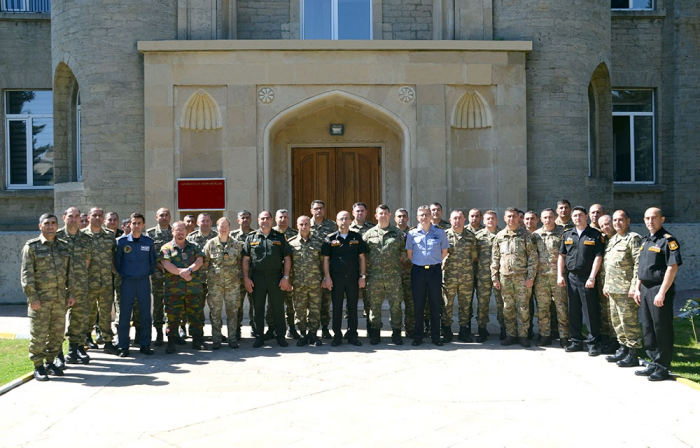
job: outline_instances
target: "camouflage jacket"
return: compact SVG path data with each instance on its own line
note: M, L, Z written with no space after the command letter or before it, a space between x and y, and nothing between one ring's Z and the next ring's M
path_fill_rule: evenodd
M229 236L242 242L245 242L248 236L256 231L252 228L247 232L244 233L240 228L230 232Z
M91 230L89 226L82 230L91 240L92 248L92 253L90 263L88 269L88 286L90 290L95 290L105 288L113 288L113 268L114 254L116 250L116 243L115 234L110 230L102 228L96 233Z
M83 232L79 230L73 235L70 235L65 227L61 227L56 234L56 238L63 240L68 244L71 261L70 266L71 270L69 274L73 281L73 288L75 292L81 291L86 294L88 287L88 264L92 255L92 246L90 238Z
M444 273L454 275L465 274L469 271L473 271L474 261L478 258L477 241L475 235L465 227L460 234L451 228L445 231L448 240L450 244L446 258L442 261L442 268Z
M376 226L377 225L368 221L365 221L361 227L355 220L353 220L349 227L349 230L358 233L362 236L363 235L369 230Z
M311 233L317 233L318 237L323 240L330 234L336 231L337 227L335 223L331 220L324 218L321 224L316 224L313 218L311 220Z
M604 290L609 293L618 294L627 294L636 290L637 273L635 270L635 263L639 255L641 247L641 236L628 230L624 235L615 234L608 242L605 249L604 263L605 271L605 279Z
M475 236L477 241L477 271L480 276L485 276L489 278L491 277L490 269L492 258L492 251L493 241L500 230L497 228L495 232L490 232L486 227L477 232Z
M173 240L172 232L172 228L170 226L166 229L161 229L159 225L151 228L146 231L147 235L154 240L154 246L156 253L159 257L160 252L163 245ZM156 271L155 275L163 275L163 270L159 268ZM158 260L159 265L161 260Z
M565 230L564 231L572 229L575 227L572 219L570 218L568 222L565 225L563 222L560 218L561 217L557 217L555 220L555 224L561 227Z
M208 285L213 285L232 286L241 282L242 278L242 260L243 242L229 237L225 245L217 237L208 240L204 246L204 266L208 266L207 279Z
M273 226L272 229L281 233L287 238L287 240L291 239L293 237L298 234L298 230L296 230L291 227L287 227L287 229L283 232L280 231L278 226Z
M393 225L389 225L386 229L382 229L378 225L365 232L362 237L368 248L368 252L366 256L367 270L369 281L373 279L379 279L391 277L400 277L402 269L402 259L407 258L405 247L406 244L405 237L402 231Z
M542 274L557 275L557 267L559 256L559 251L564 233L564 228L556 225L552 231L547 231L543 226L532 233L532 238L538 251L538 274Z
M206 243L210 240L218 236L218 232L212 228L207 236L205 236L202 234L201 230L196 230L189 234L186 238L187 240L196 244L203 249Z
M480 224L478 228L474 228L469 224L468 223L465 227L465 229L469 231L475 235L481 230L484 229L484 226Z
M320 286L323 277L321 248L324 241L312 232L308 239L304 240L299 234L287 240L292 250L292 267L290 276L293 287L311 286Z
M66 300L69 296L71 290L70 263L70 249L68 243L64 240L56 238L52 243L47 240L42 235L36 238L28 240L22 250L21 263L21 284L29 305L36 300L42 301L55 300Z
M512 231L507 228L498 233L493 241L492 251L491 276L493 281L498 281L500 275L527 274L527 278L534 280L536 276L538 265L538 253L530 234L526 229L522 228Z
M163 245L159 254L158 260L161 264L165 260L169 261L178 268L186 268L194 263L197 257L205 257L202 249L196 244L189 241L185 241L185 246L182 248L172 241ZM192 272L190 282L186 281L179 276L171 273L165 270L164 289L165 295L198 295L202 293L203 289L201 280L199 270Z

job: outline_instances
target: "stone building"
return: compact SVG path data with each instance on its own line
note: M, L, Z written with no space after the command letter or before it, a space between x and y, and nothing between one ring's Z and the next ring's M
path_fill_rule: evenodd
M287 208L295 215L308 212L310 199L321 198L327 202L329 215L358 201L414 209L420 204L438 201L447 209L469 207L504 209L508 206L539 210L567 197L574 204L602 203L608 209L625 208L638 222L646 206L660 204L671 223L694 223L700 219L700 156L693 141L700 119L700 2L675 0L365 0L51 0L0 0L0 93L2 97L0 213L0 230L32 230L41 211L98 205L123 215L140 210L150 219L161 205L178 211L177 178L225 179L225 205L215 214L233 216L236 211Z

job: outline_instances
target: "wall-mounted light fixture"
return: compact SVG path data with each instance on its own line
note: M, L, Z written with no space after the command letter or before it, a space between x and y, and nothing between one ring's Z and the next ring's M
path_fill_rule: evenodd
M331 136L340 136L344 135L344 125L342 124L331 124L329 130Z

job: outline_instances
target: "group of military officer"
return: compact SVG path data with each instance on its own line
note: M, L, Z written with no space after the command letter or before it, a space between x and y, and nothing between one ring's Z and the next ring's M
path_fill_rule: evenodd
M533 304L537 305L539 334L537 346L548 346L556 336L567 352L581 351L587 343L589 355L610 354L607 359L622 367L639 365L637 350L643 346L637 313L641 305L645 347L652 360L639 374L654 380L667 379L673 347L673 280L681 260L678 242L664 230L661 210L650 207L643 218L651 234L643 239L629 230L629 216L619 209L610 218L597 203L588 210L560 201L555 209L524 213L510 207L504 212L505 229L498 229L496 211L453 210L445 222L440 203L418 207L418 227L408 228L408 210L398 208L392 225L390 208L382 203L375 210L376 225L367 221L367 205L361 202L338 214L335 222L325 218L325 203L317 199L311 203L310 215L296 218L297 230L290 228L288 211L279 209L274 217L267 210L258 215L258 230L251 229L252 214L244 209L237 215L238 229L232 231L228 218L218 218L214 231L210 214L190 215L171 225L171 213L163 207L156 212L157 225L141 233L146 218L135 212L119 230L97 206L88 212L89 225L80 231L80 211L72 206L63 214L64 227L59 230L56 216L43 214L39 224L41 236L27 242L22 254L22 285L28 298L31 329L30 353L37 379L46 380L48 374L61 375L64 367L61 348L68 309L68 363L89 363L84 343L95 320L89 310L94 303L106 353L129 357L129 324L132 314L141 353L152 355L150 325L156 329L155 346L161 346L167 336L166 353L174 353L184 341L188 324L193 349L204 350L204 299L210 308L213 350L225 344L238 349L244 297L248 296L254 348L274 338L280 346L288 346L285 336L296 339L298 346L322 344L322 338L332 339L332 347L342 344L343 338L359 346L357 304L362 294L370 344L380 344L382 303L388 301L393 344L403 345L402 327L417 346L427 332L435 345L452 342L453 304L458 301L459 342L473 342L471 329L473 292L477 292L477 342L487 341L490 297L495 294L501 345L531 345ZM119 348L112 343L111 305L118 307ZM221 334L225 307L228 337ZM343 310L349 324L346 334L342 335ZM589 327L586 340L582 333L583 322Z

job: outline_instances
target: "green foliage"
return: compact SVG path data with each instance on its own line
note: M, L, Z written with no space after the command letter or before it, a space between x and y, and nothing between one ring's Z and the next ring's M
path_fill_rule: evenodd
M28 349L29 341L25 339L0 339L0 364L2 367L0 370L0 386L8 383L33 370L33 365L28 356Z
M691 299L687 301L685 306L680 309L681 313L678 315L682 319L689 319L692 327L694 338L696 343L698 343L698 339L697 334L694 323L694 317L700 314L700 304L695 300Z

